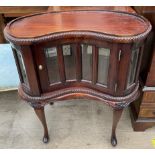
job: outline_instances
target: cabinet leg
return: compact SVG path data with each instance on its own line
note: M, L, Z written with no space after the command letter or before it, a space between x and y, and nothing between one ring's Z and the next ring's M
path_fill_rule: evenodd
M111 142L112 146L116 146L117 144L117 140L116 135L115 131L116 133L116 128L119 121L121 117L123 110L124 109L113 109L113 122L112 129L111 138Z
M47 126L46 121L44 110L44 107L40 107L42 108L34 108L34 110L36 114L41 122L43 126L44 130L43 142L46 143L48 143L49 139L48 130Z

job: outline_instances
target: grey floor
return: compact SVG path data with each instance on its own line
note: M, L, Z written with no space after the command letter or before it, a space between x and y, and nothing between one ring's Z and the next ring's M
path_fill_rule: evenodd
M73 100L56 103L52 106L48 105L46 107L46 116L49 130L50 138L50 142L47 144L43 144L41 140L43 134L42 127L31 107L24 102L19 99L16 91L0 93L0 148L113 148L109 142L111 131L112 113L112 109L105 105L100 102L85 100ZM135 132L132 130L128 108L124 112L117 129L118 144L116 148L154 148L151 141L153 139L155 139L155 127L151 128L144 132Z

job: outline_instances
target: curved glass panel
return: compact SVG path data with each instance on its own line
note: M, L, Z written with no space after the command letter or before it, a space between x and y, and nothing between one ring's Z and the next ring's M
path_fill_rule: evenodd
M106 48L99 48L98 51L98 81L97 79L98 83L104 84L102 85L107 85L108 72L109 68L109 61L110 53L110 49Z
M90 45L85 44L81 44L82 54L82 79L86 80L91 81L92 75L92 46Z
M19 65L21 72L23 81L28 87L29 83L28 85L28 80L25 67L22 56L20 52L21 51L17 51L17 56L19 64Z
M63 45L62 48L64 60L65 70L66 80L71 80L76 79L76 71L75 56L75 50L74 52L71 45Z
M136 50L132 50L131 58L130 62L129 71L127 84L127 88L134 83L135 79L136 72L137 68L138 58L139 53L139 49L134 49Z
M55 83L60 81L59 73L58 60L57 55L57 51L56 47L51 47L49 48L45 48L46 63L48 72L48 75L50 83Z

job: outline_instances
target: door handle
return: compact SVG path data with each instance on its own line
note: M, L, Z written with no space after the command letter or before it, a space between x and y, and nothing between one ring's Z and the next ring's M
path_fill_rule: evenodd
M38 68L40 69L38 70L43 70L43 66L41 65L40 64Z

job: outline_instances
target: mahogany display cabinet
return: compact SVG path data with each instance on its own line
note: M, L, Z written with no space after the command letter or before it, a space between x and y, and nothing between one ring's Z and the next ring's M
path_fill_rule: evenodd
M43 142L48 142L49 136L44 111L44 106L48 103L52 103L56 101L81 98L84 98L102 101L113 108L113 121L111 137L111 142L114 147L117 143L115 131L123 110L126 107L139 96L139 72L143 50L146 38L151 29L151 26L147 19L135 14L115 11L86 11L66 11L42 13L30 15L18 18L7 24L4 33L6 38L11 44L20 78L20 83L18 91L21 98L28 102L34 109L44 128Z

